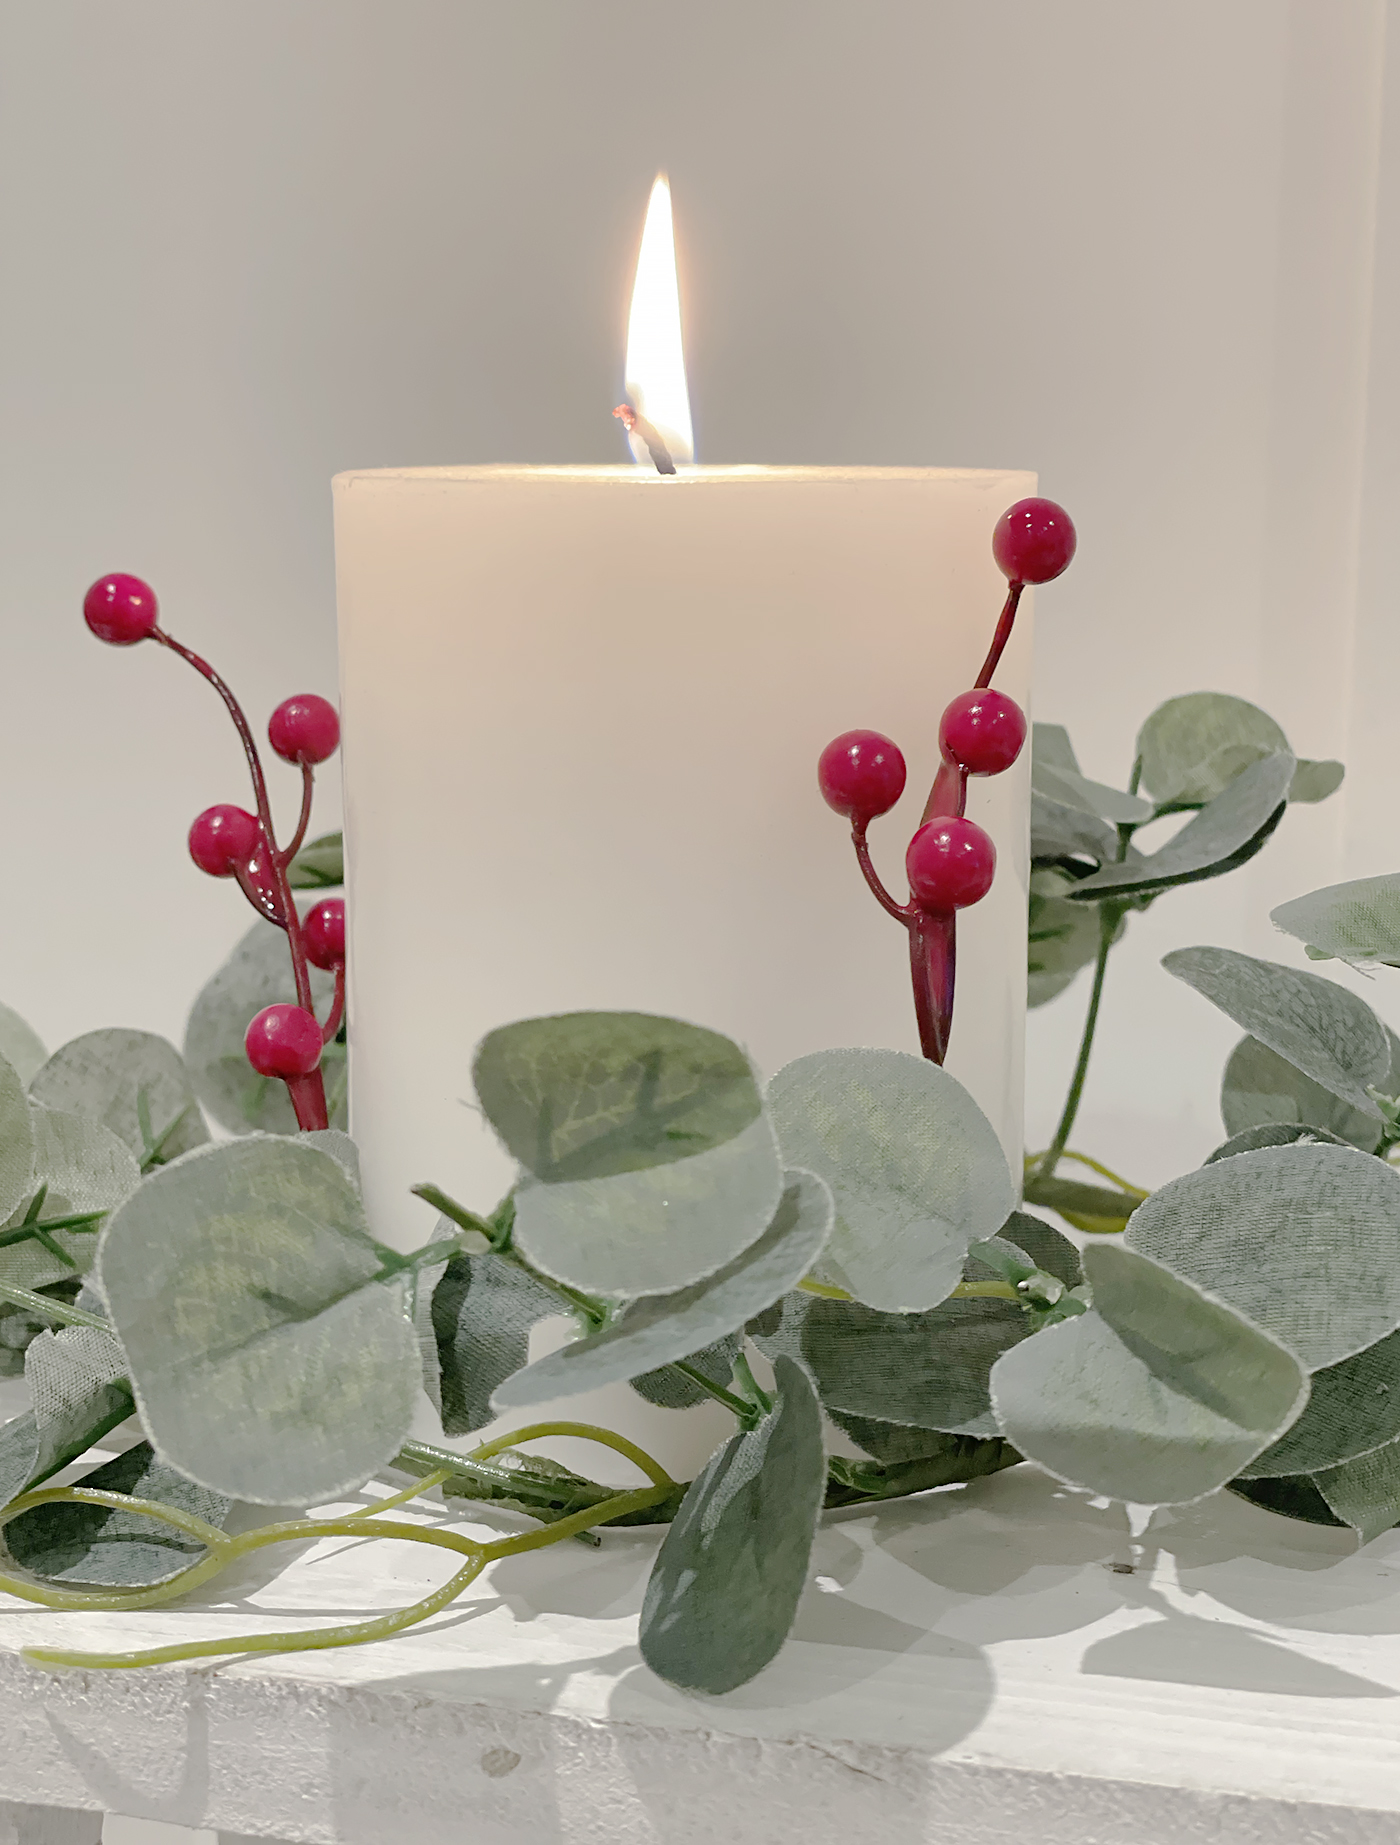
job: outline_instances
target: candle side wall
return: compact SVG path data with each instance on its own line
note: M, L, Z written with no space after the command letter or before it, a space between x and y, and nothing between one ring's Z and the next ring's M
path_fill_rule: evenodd
M996 515L1035 486L1031 474L910 471L902 478L707 479L703 491L621 475L494 478L486 469L339 477L335 491L350 872L353 1117L377 1230L399 1242L421 1242L425 1216L406 1189L429 1177L487 1209L511 1183L512 1168L471 1105L470 1053L483 1032L519 1016L594 1007L677 1013L734 1035L767 1075L794 1056L836 1044L878 1044L916 1051L904 935L863 890L845 832L815 790L815 758L830 736L858 724L888 731L910 759L910 788L897 812L871 829L886 881L902 893L902 853L937 765L937 723L944 703L975 677L1005 588L987 549ZM997 839L1001 861L993 894L961 920L961 976L950 1063L992 1118L1016 1170L1021 1144L1027 765L974 788L969 810ZM1030 655L1029 608L997 682L1024 701Z

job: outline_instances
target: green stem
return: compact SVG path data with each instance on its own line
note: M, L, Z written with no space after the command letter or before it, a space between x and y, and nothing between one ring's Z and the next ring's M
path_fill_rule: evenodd
M732 1412L746 1427L756 1422L756 1407L754 1403L746 1400L717 1384L696 1367L684 1360L671 1362L670 1368L676 1371Z
M66 1325L90 1327L105 1331L111 1330L107 1321L101 1317L43 1295L8 1283L0 1282L0 1298L39 1316L52 1318Z
M1050 1146L1037 1164L1036 1177L1051 1177L1068 1144L1082 1099L1098 1020L1109 956L1122 912L1119 906L1106 902L1099 906L1100 940L1089 1004L1076 1063L1061 1117Z

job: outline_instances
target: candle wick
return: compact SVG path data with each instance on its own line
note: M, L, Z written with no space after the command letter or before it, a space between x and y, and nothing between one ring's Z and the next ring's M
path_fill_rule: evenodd
M637 412L629 402L615 406L612 415L622 421L629 434L638 438L644 445L658 473L673 476L676 472L675 464L663 438L651 423Z

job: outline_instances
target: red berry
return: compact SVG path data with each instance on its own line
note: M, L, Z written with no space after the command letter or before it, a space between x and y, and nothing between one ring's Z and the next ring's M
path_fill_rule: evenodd
M275 1004L259 1012L249 1024L245 1037L245 1047L249 1062L259 1075L286 1079L310 1074L319 1064L323 1047L321 1027L311 1013L295 1005Z
M325 699L313 693L290 697L276 708L269 723L269 738L275 752L286 761L298 764L320 764L334 752L339 742L340 726L336 709Z
M237 866L248 864L261 841L261 829L254 815L234 805L220 804L204 810L191 825L188 836L190 855L198 867L212 877L221 878L232 876Z
M345 901L340 898L328 898L315 905L304 918L303 931L307 955L314 965L325 970L337 970L345 963Z
M983 776L999 774L1014 765L1023 747L1027 732L1026 717L1015 701L1002 692L989 688L971 690L954 699L946 709L940 724L940 746L944 758L972 775Z
M1037 584L1055 579L1067 568L1075 553L1077 540L1074 524L1063 508L1048 499L1034 497L1018 501L1001 516L994 529L992 544L994 559L1003 573L1013 582Z
M976 904L992 886L996 863L996 849L987 832L965 817L954 816L932 820L919 828L906 851L906 869L913 899L924 909L942 914Z
M90 587L84 598L83 611L87 625L100 640L115 645L130 645L148 638L158 623L158 605L154 590L140 578L124 573L114 573L100 579Z
M901 751L890 739L875 731L858 729L843 733L826 746L818 760L819 789L830 808L856 822L866 822L889 811L901 797L906 781L906 765Z

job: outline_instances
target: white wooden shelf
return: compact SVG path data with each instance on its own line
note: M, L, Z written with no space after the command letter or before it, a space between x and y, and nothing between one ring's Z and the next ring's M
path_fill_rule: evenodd
M1393 1845L1400 1840L1400 1533L1358 1552L1349 1534L1300 1526L1226 1497L1156 1517L1134 1542L1124 1510L1071 1493L1025 1466L970 1487L827 1519L794 1640L758 1680L723 1699L688 1698L654 1679L636 1654L636 1618L656 1535L613 1533L596 1552L572 1543L498 1563L455 1608L388 1643L354 1650L125 1673L44 1672L17 1657L27 1642L113 1648L343 1619L416 1599L451 1562L426 1547L340 1540L259 1556L185 1605L133 1616L55 1615L0 1596L0 1845L90 1845L97 1810L258 1837L341 1845L838 1845L897 1838L904 1845L1187 1845Z

